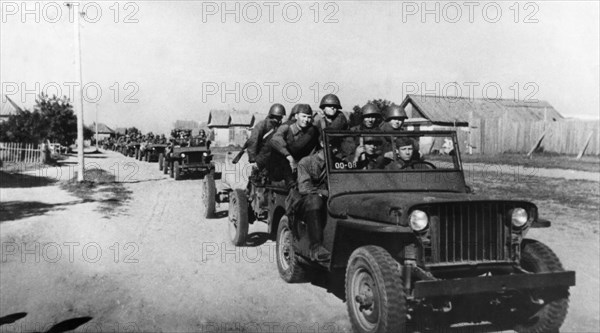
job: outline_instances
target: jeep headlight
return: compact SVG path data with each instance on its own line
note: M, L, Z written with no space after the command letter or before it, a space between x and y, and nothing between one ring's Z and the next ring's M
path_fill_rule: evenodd
M516 208L512 210L512 212L511 221L513 225L514 226L518 228L519 228L526 224L529 218L527 213L525 209L521 208Z
M415 231L421 231L425 229L428 225L428 217L426 213L422 211L418 210L414 210L410 215L409 217L409 221L411 228Z
M180 156L180 157L184 158L186 156L185 153L181 153Z
M204 151L203 156L207 157L205 156L208 156L208 154L209 153L205 152Z

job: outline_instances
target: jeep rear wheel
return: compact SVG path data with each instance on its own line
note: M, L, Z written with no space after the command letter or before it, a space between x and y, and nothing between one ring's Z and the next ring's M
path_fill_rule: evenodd
M230 238L233 244L237 246L245 245L248 232L248 202L244 189L235 189L231 194L229 202L229 226L228 226Z
M377 246L365 246L357 249L353 252L349 260L346 273L346 301L351 323L355 332L405 332L407 314L405 293L403 289L403 281L401 275L400 266L385 249Z
M179 161L175 161L173 165L174 179L176 180L180 180L181 176L181 168L180 163Z
M568 288L560 288L562 289L544 290L540 290L530 294L528 299L526 300L527 304L518 310L517 314L522 320L515 326L514 330L518 332L558 332L566 317L568 308L569 298ZM534 240L526 239L522 241L521 258L520 266L531 273L560 272L564 271L562 264L556 255L549 247L542 243Z
M164 154L160 153L158 157L158 161L159 171L162 171L164 166L163 167L164 158Z
M278 270L281 278L288 283L296 283L305 281L306 269L300 262L298 257L293 248L293 236L289 224L289 220L287 216L283 216L280 221L278 227L276 241L276 253Z
M205 218L211 218L215 216L215 210L216 188L214 178L212 174L207 174L204 178L202 184L203 188L202 197L205 211L204 214Z

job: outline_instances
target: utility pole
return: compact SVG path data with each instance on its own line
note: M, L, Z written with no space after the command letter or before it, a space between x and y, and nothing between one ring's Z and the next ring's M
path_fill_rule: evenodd
M75 51L75 65L78 76L79 85L78 87L79 91L78 96L78 103L73 102L75 107L77 105L76 111L77 117L77 136L78 158L78 174L77 181L81 183L84 179L84 144L83 129L84 125L83 116L83 103L82 80L81 50L80 39L80 32L79 19L80 15L86 15L82 12L79 12L78 5L71 3L66 3L66 5L74 10L74 29Z
M96 153L98 150L98 105L99 107L98 103L96 103L95 126L95 135Z

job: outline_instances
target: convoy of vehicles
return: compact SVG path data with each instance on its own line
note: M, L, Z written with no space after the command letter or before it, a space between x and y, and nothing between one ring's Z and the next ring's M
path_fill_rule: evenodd
M215 216L215 202L229 202L229 231L231 242L238 246L246 245L249 226L257 221L267 223L270 238L276 241L277 265L281 278L288 283L304 282L319 273L329 276L328 288L336 289L342 283L352 328L357 332L439 331L459 323L489 322L503 329L513 329L519 332L558 332L567 314L570 287L575 285L575 271L565 271L559 259L547 245L525 237L531 228L548 228L551 223L541 217L535 204L528 201L488 199L484 193L475 195L466 183L455 131L368 132L326 131L324 135L325 172L328 192L323 245L332 255L325 262L312 259L307 225L300 214L286 215L286 202L289 192L282 182L273 182L267 179L250 182L247 188L230 189L225 193L217 193L210 143L195 146L169 145L158 156L159 166L176 180L194 169L202 174L202 198L206 217ZM367 137L381 142L377 167L360 167L360 157L353 156L356 146L364 143ZM401 162L397 141L409 138L414 142L415 158ZM444 149L433 148L443 142Z

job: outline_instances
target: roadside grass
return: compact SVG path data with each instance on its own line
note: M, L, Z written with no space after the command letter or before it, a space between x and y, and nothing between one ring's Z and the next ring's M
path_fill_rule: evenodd
M585 156L576 161L575 156L562 155L546 153L538 154L533 154L531 159L524 154L506 153L507 154L485 155L472 155L462 154L462 159L463 163L476 163L495 164L516 165L535 168L546 168L567 169L600 173L600 156Z
M598 222L600 218L600 188L597 182L580 180L568 180L560 178L547 178L531 176L516 178L509 174L482 173L466 181L472 187L477 195L487 196L494 199L524 200L534 202L540 209L540 216L545 217L549 215L559 215L571 217L573 221L587 221L586 225L581 228L591 228L594 233L598 234Z
M102 169L88 169L84 175L84 181L77 183L77 173L73 178L66 182L61 183L61 188L69 192L87 202L93 201L101 203L97 210L103 214L106 219L124 213L124 209L123 205L132 198L132 191L126 189L122 183L116 181L115 176L108 172Z

